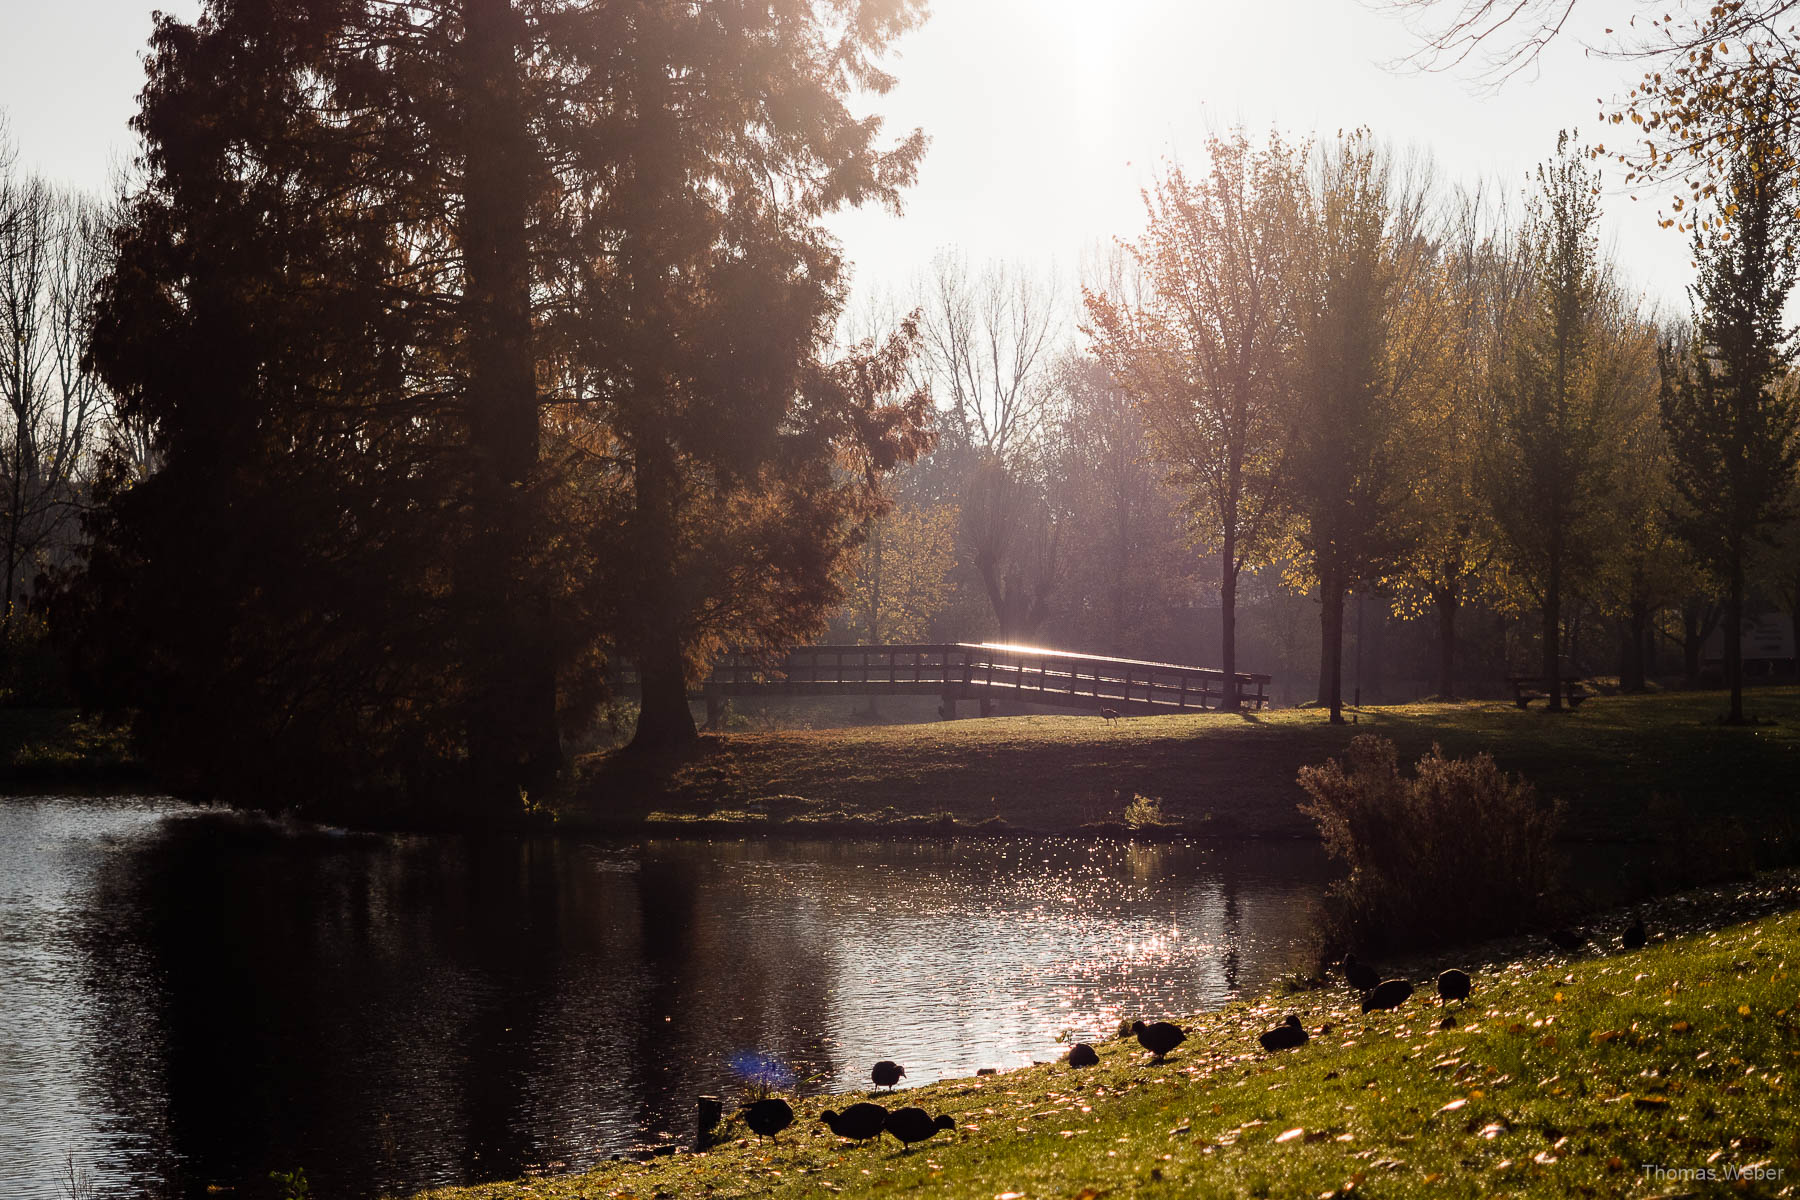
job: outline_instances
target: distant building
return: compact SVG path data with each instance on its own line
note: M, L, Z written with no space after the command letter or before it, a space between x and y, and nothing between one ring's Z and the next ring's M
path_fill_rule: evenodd
M1740 638L1741 650L1746 676L1754 676L1793 672L1795 647L1793 623L1789 615L1781 612L1771 612L1747 617ZM1722 666L1724 650L1723 628L1709 636L1702 649L1703 664L1709 668Z

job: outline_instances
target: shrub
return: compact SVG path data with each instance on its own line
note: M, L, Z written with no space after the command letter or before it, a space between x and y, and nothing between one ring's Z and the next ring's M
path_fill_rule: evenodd
M1164 816L1160 798L1149 797L1136 793L1123 811L1122 820L1127 827L1133 830L1143 830L1161 827L1170 823Z
M1343 759L1301 769L1298 781L1312 799L1300 808L1317 823L1328 853L1346 865L1348 874L1327 895L1327 934L1331 940L1374 950L1439 944L1516 932L1548 917L1547 898L1558 873L1554 841L1563 816L1560 804L1545 804L1522 778L1505 776L1486 753L1467 759L1446 759L1436 745L1418 764L1414 778L1402 777L1392 741L1367 735L1354 738Z

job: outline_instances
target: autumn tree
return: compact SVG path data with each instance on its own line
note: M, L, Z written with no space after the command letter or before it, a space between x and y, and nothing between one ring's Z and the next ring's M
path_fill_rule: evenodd
M569 670L598 642L641 659L652 719L684 704L691 643L664 626L711 606L768 631L767 609L681 580L675 524L710 472L739 487L714 518L735 531L707 583L726 589L758 578L751 563L777 546L805 566L789 595L807 613L836 599L827 581L853 532L868 476L906 451L920 410L886 405L858 370L886 371L886 348L834 365L823 333L838 303L842 264L817 219L842 203L893 202L923 147L917 135L884 148L878 118L851 115L850 94L889 85L874 56L920 16L911 0L682 7L490 0L268 4L210 0L195 23L159 20L139 117L146 186L130 201L95 340L95 362L157 444L161 462L141 485L113 488L89 570L88 612L131 612L130 695L150 736L190 776L240 792L322 774L434 795L429 780L446 773L481 813L500 813L555 774ZM550 405L581 407L606 424L605 438L545 437ZM625 565L604 560L567 513L608 512ZM564 502L576 474L612 499L629 498L630 513ZM604 447L611 475L575 472L576 448ZM621 581L632 584L639 608L606 602ZM805 489L790 525L770 516Z
M1478 192L1461 199L1442 251L1440 301L1443 307L1437 362L1425 364L1424 401L1413 408L1404 438L1414 461L1414 535L1392 570L1378 582L1391 596L1394 613L1405 618L1429 617L1434 625L1436 693L1442 700L1455 700L1459 617L1471 598L1490 587L1495 538L1478 484L1483 438L1481 414L1492 364L1515 323L1528 274L1502 211L1493 211Z
M1447 339L1430 179L1422 169L1410 171L1360 130L1323 147L1316 159L1292 266L1296 292L1294 377L1296 425L1294 453L1297 564L1321 596L1320 700L1341 723L1344 602L1350 588L1378 579L1402 559L1415 539L1417 458L1407 435L1419 409L1438 386L1440 350Z
M1564 138L1558 158L1538 169L1538 192L1530 199L1523 234L1533 273L1528 302L1504 356L1496 363L1486 413L1483 488L1500 536L1503 560L1515 584L1539 613L1541 672L1552 709L1562 709L1563 606L1574 587L1598 569L1607 507L1613 502L1618 460L1614 453L1622 413L1655 382L1649 372L1653 335L1614 283L1600 259L1595 237L1596 189L1580 152Z
M1783 314L1795 281L1795 170L1786 154L1763 154L1754 149L1738 158L1730 172L1718 227L1695 231L1697 331L1683 351L1668 343L1662 349L1662 422L1672 450L1673 479L1684 503L1680 531L1702 561L1714 569L1725 584L1724 667L1730 693L1729 724L1743 723L1741 650L1747 569L1754 549L1792 510L1800 452L1800 400L1789 372L1799 348Z
M955 543L958 514L953 506L926 506L902 501L874 520L846 581L848 612L859 639L869 644L918 643L927 640L932 621L948 601L949 577L955 562Z
M1243 132L1208 140L1208 169L1196 179L1177 166L1169 168L1145 196L1149 228L1132 250L1144 284L1140 299L1088 290L1085 298L1094 352L1120 386L1134 397L1205 553L1217 554L1220 563L1221 665L1226 682L1223 707L1236 709L1236 607L1239 579L1246 568L1267 560L1283 529L1292 425L1286 357L1292 345L1294 320L1290 263L1297 212L1297 152L1275 137L1259 150Z
M1469 70L1494 89L1532 68L1552 42L1577 39L1590 54L1643 67L1638 84L1603 107L1602 118L1620 129L1625 140L1592 151L1622 165L1625 185L1680 183L1664 225L1691 228L1723 210L1707 203L1727 188L1737 158L1751 151L1791 172L1800 148L1792 115L1800 105L1800 71L1795 70L1800 28L1794 21L1792 0L1750 0L1665 6L1630 0L1383 0L1379 6L1402 17L1417 38L1412 63L1430 70Z

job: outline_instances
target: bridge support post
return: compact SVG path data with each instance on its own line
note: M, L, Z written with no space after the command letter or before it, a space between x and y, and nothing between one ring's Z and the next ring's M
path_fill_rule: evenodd
M944 720L953 720L957 718L957 709L958 699L955 693L947 691L941 694L939 713L940 718Z

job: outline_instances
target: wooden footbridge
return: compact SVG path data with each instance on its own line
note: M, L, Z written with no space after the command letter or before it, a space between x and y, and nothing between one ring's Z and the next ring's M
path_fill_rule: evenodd
M938 695L943 716L954 716L958 700L1009 700L1096 711L1107 708L1126 716L1217 709L1223 701L1225 676L1221 670L1161 662L1107 657L1015 645L957 643L877 646L827 645L795 649L776 665L747 656L727 656L700 688L713 718L727 698L737 696L795 695ZM1266 706L1270 676L1240 672L1235 676L1241 706L1256 709Z

